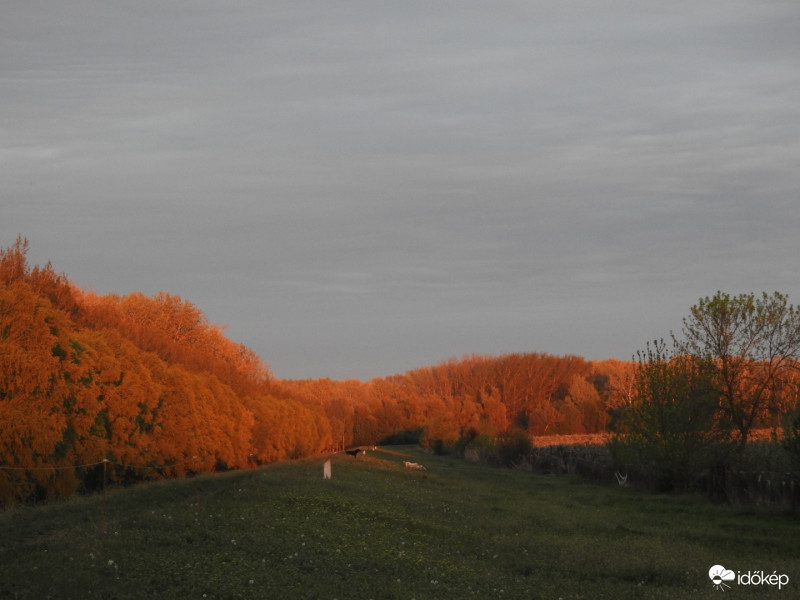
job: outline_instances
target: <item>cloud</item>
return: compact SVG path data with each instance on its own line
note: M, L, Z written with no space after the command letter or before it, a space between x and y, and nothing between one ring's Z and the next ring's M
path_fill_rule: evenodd
M477 3L239 3L223 6L213 2L61 3L45 0L8 6L0 23L0 78L4 91L0 153L0 235L10 244L19 232L31 238L33 259L52 262L81 284L106 292L169 290L190 299L271 363L277 376L377 376L460 354L527 350L628 358L649 339L669 333L697 298L723 288L734 293L777 289L799 298L796 252L800 85L797 29L800 13L794 3L708 2L631 8L628 4L502 2L502 8Z

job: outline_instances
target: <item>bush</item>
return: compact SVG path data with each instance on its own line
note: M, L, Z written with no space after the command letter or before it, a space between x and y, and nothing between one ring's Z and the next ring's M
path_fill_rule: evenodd
M499 435L497 441L497 456L500 463L505 466L511 467L530 457L532 449L532 443L526 431L519 429L505 432Z
M498 466L515 467L519 466L526 461L530 461L532 450L532 443L527 433L521 429L516 429L504 432L495 437L484 434L472 433L462 437L455 446L455 453L468 461Z
M485 434L469 436L462 437L456 448L457 455L471 462L494 465L499 463L497 451L497 442L495 438Z

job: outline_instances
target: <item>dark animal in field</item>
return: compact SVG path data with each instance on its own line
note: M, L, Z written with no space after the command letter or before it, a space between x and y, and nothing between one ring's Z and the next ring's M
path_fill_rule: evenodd
M357 448L356 449L346 450L345 453L354 457L357 457L359 453L362 453L361 449Z

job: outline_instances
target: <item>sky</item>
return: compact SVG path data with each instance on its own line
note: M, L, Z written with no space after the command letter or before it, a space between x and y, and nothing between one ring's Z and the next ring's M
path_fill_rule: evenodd
M232 339L253 349L279 378L367 379L395 374L463 355L531 352L629 360L649 341L678 332L693 303L720 290L733 294L781 291L800 304L800 4L795 0L557 1L402 1L16 0L0 3L0 247L10 247L19 234L30 240L29 263L52 265L81 287L101 293L169 292L195 304Z

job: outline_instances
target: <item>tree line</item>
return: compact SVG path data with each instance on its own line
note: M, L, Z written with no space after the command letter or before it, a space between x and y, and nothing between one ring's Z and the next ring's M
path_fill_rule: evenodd
M685 326L698 333L672 352L660 344L635 360L588 361L580 357L530 353L484 356L472 355L372 380L279 380L252 350L227 338L223 327L210 322L197 306L171 293L102 295L78 288L50 265L30 266L27 261L28 241L20 237L13 245L0 251L0 503L33 501L100 489L107 481L126 483L149 479L242 468L356 446L395 442L420 443L440 453L463 447L473 439L521 440L543 435L616 432L621 459L685 465L684 448L654 454L673 437L706 447L715 436L739 431L743 445L753 427L775 426L795 407L797 395L791 360L770 362L762 355L705 356L702 318L709 308L705 303ZM769 343L782 352L792 348L775 346L786 323L774 327ZM759 388L756 373L775 375ZM725 365L721 373L711 376L710 365ZM741 401L745 388L751 395Z
M223 327L210 323L197 306L165 291L155 294L102 295L80 289L50 265L28 265L28 241L19 237L13 245L0 251L0 499L5 502L44 499L97 489L107 480L123 482L253 466L277 460L307 456L334 449L394 440L417 441L440 450L450 448L462 437L519 429L531 435L605 431L613 408L629 400L631 363L616 361L591 362L575 356L559 357L543 354L513 354L497 357L470 356L370 381L278 380L255 352L226 338Z

